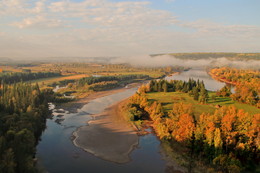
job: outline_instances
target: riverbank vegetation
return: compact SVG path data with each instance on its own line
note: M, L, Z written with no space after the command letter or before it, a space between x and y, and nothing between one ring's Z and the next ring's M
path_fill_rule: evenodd
M5 65L0 67L0 79L3 78L6 83L12 83L17 82L24 81L35 84L38 83L41 88L46 88L53 89L57 86L62 87L56 91L55 98L56 102L66 102L74 100L70 98L83 98L87 96L93 92L101 91L111 89L118 87L123 87L132 82L139 82L142 80L157 78L161 78L167 75L180 71L184 70L184 68L179 66L173 67L174 66L162 67L134 67L128 64L118 64L96 63L57 63L37 63L33 63Z
M3 83L0 86L0 155L0 172L12 173L37 172L34 159L36 150L35 148L43 130L45 129L45 125L46 119L49 113L47 104L53 93L51 90L41 90L37 84L33 85L26 83L17 83L10 85Z
M133 74L135 75L122 75L110 76L106 76L92 77L94 76L82 78L80 80L76 81L73 83L68 83L66 88L60 89L58 93L69 95L72 95L78 98L82 98L89 94L93 92L102 91L119 87L124 87L131 83L136 82L138 82L150 79L151 78L147 75L139 75Z
M135 67L128 64L119 64L97 63L83 63L85 62L79 63L74 62L72 63L61 63L55 62L57 63L46 63L28 64L24 65L18 64L2 66L0 66L0 69L4 72L21 72L27 70L31 71L32 73L43 72L48 72L61 73L61 74L66 76L71 75L81 74L96 75L108 76L109 75L125 75L134 74L138 75L139 74L148 75L153 78L158 78L168 74L170 74L176 71L182 71L186 68L178 66L158 67Z
M209 57L212 58L223 58L223 57L227 58L231 60L251 60L249 59L259 60L260 58L260 53L235 53L217 52L210 52L206 53L202 52L201 53L197 52L198 53L173 53L169 54L172 55L177 58L184 59L208 59Z
M204 82L202 81L196 81L192 79L188 79L190 80L187 82L180 80L173 80L169 82L166 80L152 80L149 85L149 90L152 92L167 92L171 91L173 92L177 91L185 93L187 93L195 99L193 100L196 100L202 103L206 103L208 99L208 92L205 88Z
M216 96L216 93L212 92L207 93L206 101L200 101L196 96L194 87L203 86L203 82L191 80L185 84L180 85L181 81L176 81L166 82L162 81L153 81L149 84L140 88L137 93L130 98L125 108L129 119L134 122L138 122L147 120L151 122L157 136L166 144L170 146L176 146L176 144L187 147L186 154L187 154L186 161L181 161L182 166L188 167L189 171L192 167L196 169L205 165L210 165L215 171L228 172L255 171L258 163L260 146L259 143L259 123L260 111L256 108L252 106L247 110L254 108L254 112L249 113L245 110L236 108L235 106L230 104L220 96ZM200 91L199 98L205 93ZM168 87L165 86L165 83L171 84ZM223 102L221 106L219 102Z
M93 92L106 90L111 89L118 87L126 86L126 85L134 82L138 82L150 79L157 78L161 78L165 76L170 74L175 73L175 70L181 71L185 68L179 67L171 67L171 66L163 68L144 68L132 67L128 65L122 64L115 64L111 65L105 64L107 65L96 65L95 68L98 68L94 74L77 80L73 80L69 81L69 80L58 82L60 83L65 82L61 85L67 88L59 89L59 93L68 95L67 94L75 96L77 98L83 98L87 96ZM74 64L75 68L79 64ZM83 67L87 66L85 64ZM56 84L58 83L53 83Z
M36 80L36 79L49 78L60 76L62 75L60 73L48 72L39 72L35 73L27 72L10 72L8 73L0 73L0 82L2 82L2 81L9 84L21 82Z
M260 72L256 70L247 70L224 67L222 68L213 69L209 72L213 77L221 81L222 81L235 85L235 93L231 95L230 95L233 100L239 101L239 102L257 106L259 109L260 107L260 97L259 99L260 91Z
M89 90L96 91L114 88L122 85L117 82L114 82L118 79L109 79L108 76L111 76L115 78L125 76L131 76L137 78L143 75L148 76L149 79L156 78L161 78L167 75L173 74L173 73L182 71L186 68L178 66L158 67L135 67L128 64L119 64L97 63L75 63L77 62L69 63L59 63L57 62L52 64L48 63L37 63L15 64L10 65L0 66L0 76L12 76L12 78L16 78L14 74L18 75L19 81L27 81L33 83L38 83L41 88L51 87L55 87L58 85L61 87L66 87L69 89L64 89L60 91L62 95L68 93L78 93L74 95L80 95L80 98L87 96L89 88L83 87L84 80L102 80L98 82L100 83L95 82L95 85L91 86ZM54 75L42 76L36 74L59 74L58 76ZM21 78L22 75L33 76L28 78ZM133 79L128 79L129 82L134 81ZM70 89L74 87L74 92ZM102 77L107 79L103 81ZM81 87L80 91L77 89ZM16 79L15 82L19 82ZM81 85L79 86L75 87L77 85Z

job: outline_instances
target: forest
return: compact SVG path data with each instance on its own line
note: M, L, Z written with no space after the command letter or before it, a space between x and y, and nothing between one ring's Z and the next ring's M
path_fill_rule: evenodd
M88 85L94 84L97 83L111 81L115 81L119 82L136 79L146 79L144 78L148 79L149 77L148 75L144 75L140 74L141 75L137 74L139 75L125 75L111 76L107 76L93 77L89 77L83 78L78 81L78 86L83 86L87 84Z
M184 59L208 59L209 57L212 58L220 58L225 57L229 59L244 60L254 59L259 60L260 58L260 53L225 53L227 52L220 53L222 52L214 53L206 53L202 52L200 53L173 53L169 54L172 55L177 58Z
M7 72L3 73L0 73L0 82L3 81L5 82L3 83L11 84L15 83L28 81L33 80L44 78L48 78L52 77L61 76L61 74L60 73L46 72L31 73L29 72L26 73L18 72L5 73Z
M78 98L82 98L86 96L94 91L95 92L107 90L112 89L119 87L123 87L130 83L143 81L152 78L148 75L138 74L129 74L127 75L120 75L102 76L98 76L96 77L92 76L88 77L84 77L78 80L68 80L58 82L61 84L66 84L67 87L59 90L57 94L63 95L64 94L69 95L73 95ZM69 100L67 99L63 99L63 98L59 100Z
M198 100L202 104L206 104L207 100L207 95L204 89L202 80L197 82L191 79L190 78L189 82L175 81L168 82L163 80L159 81L151 81L148 85L140 87L137 93L130 98L127 104L126 109L128 118L134 122L142 120L148 120L152 122L152 126L156 134L163 142L176 143L187 147L189 150L190 159L194 159L205 164L211 165L216 171L227 172L238 172L245 171L254 172L258 163L260 155L259 154L260 149L259 136L260 113L253 115L248 113L241 109L238 109L233 106L224 106L216 109L214 113L203 112L199 116L195 116L194 108L192 104L185 104L181 101L177 103L174 103L172 109L168 112L163 109L163 105L155 100L149 100L146 94L157 92L188 92L192 98Z
M192 79L188 79L190 80L187 82L180 80L172 80L169 82L166 80L162 80L156 81L158 80L152 80L149 85L149 90L152 92L171 92L180 91L184 93L189 93L189 95L193 96L194 100L199 100L199 102L204 103L206 103L209 96L208 97L208 92L205 88L204 82L199 80L196 81Z
M33 85L26 83L15 83L11 85L2 82L0 89L0 158L0 172L7 173L23 173L38 172L35 166L36 162L35 158L36 146L39 139L42 133L46 126L45 124L47 116L49 115L48 104L47 104L49 100L53 94L51 90L41 90L37 84Z
M254 105L246 109L259 107L259 88L259 71L228 68L217 68L210 70L209 75L228 84L216 92L207 91L202 80L189 79L188 81L176 80L166 81L163 77L189 68L175 67L146 68L132 67L126 64L55 63L53 64L42 64L35 66L27 66L31 69L26 72L8 72L0 73L0 172L6 172L10 173L37 172L35 155L36 151L36 146L46 125L46 120L49 114L48 102L63 103L86 97L92 93L126 86L130 83L151 80L148 84L140 87L135 95L128 100L125 111L128 119L140 130L145 122L149 122L162 143L172 147L176 143L185 147L187 154L191 160L196 160L197 168L200 163L210 165L215 171L226 172L238 172L245 171L254 172L260 158L259 154L260 150L259 135L260 114L253 110L249 112L240 108L232 102L248 105ZM66 86L55 93L51 90L57 85ZM230 99L230 106L222 105L219 101ZM167 101L161 102L157 95L164 99L169 96ZM40 79L41 87L36 83L35 79ZM231 85L235 87L235 93L231 93ZM74 99L66 96L74 95ZM52 68L52 72L45 72ZM35 84L30 84L33 80Z
M235 92L234 94L230 94L230 97L234 100L244 103L257 106L259 109L260 107L260 97L259 99L260 91L260 72L256 70L250 70L238 69L232 68L225 67L221 68L213 69L209 73L215 78L231 84L236 86L235 87Z

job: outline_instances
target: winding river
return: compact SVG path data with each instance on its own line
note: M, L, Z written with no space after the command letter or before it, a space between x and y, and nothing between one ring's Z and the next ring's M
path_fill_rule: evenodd
M50 109L52 109L54 115L53 119L47 119L47 127L42 136L37 148L36 156L38 159L38 165L43 172L58 173L66 173L77 172L75 173L92 172L98 173L105 172L113 172L136 173L151 172L149 173L158 172L165 172L166 166L166 161L162 158L161 151L160 142L153 133L139 137L139 143L136 149L133 150L130 155L132 161L125 164L118 164L100 159L89 153L82 150L74 145L71 139L71 136L74 131L81 126L86 125L86 121L91 120L91 114L98 114L104 111L104 109L132 95L136 92L137 88L132 88L122 92L99 98L93 100L79 109L77 113L70 113L64 108L66 110L56 110L54 105L50 104ZM167 80L174 79L183 80L187 80L190 78L203 80L207 89L212 91L219 89L224 86L224 84L213 79L203 70L192 69L178 75L174 75L170 77L166 77Z

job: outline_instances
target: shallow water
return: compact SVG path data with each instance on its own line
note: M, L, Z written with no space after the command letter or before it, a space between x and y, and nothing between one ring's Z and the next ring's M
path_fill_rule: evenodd
M132 160L131 162L124 164L118 164L100 159L92 155L73 145L71 138L71 134L79 127L86 124L84 123L92 118L89 114L97 114L102 112L105 108L134 94L137 89L129 89L125 91L93 100L81 108L78 113L71 114L67 112L63 113L54 113L55 117L51 120L47 119L47 129L43 132L42 138L37 147L37 157L39 161L39 165L45 169L45 171L53 173L66 173L75 172L79 173L84 172L96 172L94 173L103 172L136 172L134 173L143 172L164 172L166 162L161 157L160 152L160 143L156 137L152 134L140 137L138 147L132 152L130 156ZM61 118L65 119L59 123L61 124L55 122L58 118L57 115L65 115ZM49 106L54 109L53 105Z

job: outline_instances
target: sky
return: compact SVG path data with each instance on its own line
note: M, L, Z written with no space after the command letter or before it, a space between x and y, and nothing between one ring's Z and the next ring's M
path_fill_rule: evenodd
M0 57L20 58L25 57L37 58L38 57L101 57L130 56L150 54L172 53L183 52L260 52L260 0L126 0L17 0L0 0Z

